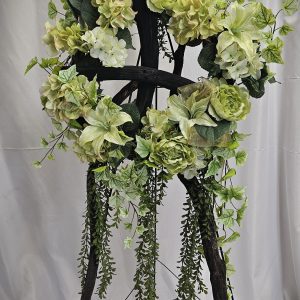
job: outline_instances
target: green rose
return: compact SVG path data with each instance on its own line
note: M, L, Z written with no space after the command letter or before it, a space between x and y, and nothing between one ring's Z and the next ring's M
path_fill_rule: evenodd
M249 95L246 89L236 86L232 86L225 84L221 84L215 91L212 96L211 101L211 110L215 112L217 116L223 119L230 121L237 121L245 119L247 114L250 112L251 105L249 101Z
M188 168L192 165L194 165L197 157L196 154L192 148L186 144L186 140L181 137L177 137L169 140L164 139L157 143L153 145L152 151L149 157L150 162L157 166L162 166L167 169L170 174L173 175L184 172Z

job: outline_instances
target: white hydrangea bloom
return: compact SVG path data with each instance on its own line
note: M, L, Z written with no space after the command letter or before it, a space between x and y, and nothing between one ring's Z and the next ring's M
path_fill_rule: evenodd
M90 53L91 57L95 58L99 58L105 67L124 67L126 59L128 55L126 47L126 43L123 39L119 40L116 36L114 31L111 29L96 27L91 31L87 31L82 38L88 45L90 49Z

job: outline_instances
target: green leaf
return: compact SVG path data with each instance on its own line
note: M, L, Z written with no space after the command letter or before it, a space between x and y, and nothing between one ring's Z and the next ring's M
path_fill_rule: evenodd
M47 68L55 66L59 63L59 59L58 57L55 57L51 58L42 58L41 63L39 64L41 68Z
M76 9L80 11L82 2L82 0L68 0L69 4Z
M34 161L33 163L33 167L39 169L43 166L42 165L40 161Z
M248 90L250 95L255 98L261 98L265 93L265 80L259 80L252 78L254 77L248 76L250 77L242 78L242 82L246 87Z
M126 222L125 224L124 222L124 226L126 230L132 230L132 223L130 223Z
M45 138L42 137L40 141L40 143L42 146L43 147L48 147L49 143L48 142Z
M271 9L266 8L261 2L259 5L259 9L254 19L255 24L258 28L263 29L267 26L271 26L271 25L275 24L276 20L274 15Z
M39 58L35 57L31 59L25 70L25 74L24 72L25 76L36 64L37 66L38 60L38 59Z
M54 19L57 15L57 11L58 13L55 3L52 1L51 0L48 4L48 15L50 19Z
M227 148L217 148L215 149L214 149L212 153L214 157L215 156L221 157L225 160L227 160L235 156L235 151Z
M226 265L226 275L229 277L233 275L236 271L234 265L233 265L229 263L227 264Z
M140 205L138 209L138 215L142 217L146 216L146 214L150 211L149 208L148 209L146 205Z
M282 4L282 8L286 15L290 16L296 13L299 8L299 1L297 0L285 0Z
M93 172L97 173L101 173L105 171L107 168L107 166L102 166L100 167L99 167L93 170Z
M219 216L219 220L225 227L230 228L234 226L234 210L232 209L224 209L220 217Z
M47 158L47 159L52 161L55 160L55 157L53 153L52 153L48 155Z
M126 122L128 123L124 124L122 128L123 128L124 132L128 132L135 131L139 128L140 122L140 114L136 104L132 103L127 103L122 105L121 106L123 111L130 115L132 119L132 123Z
M290 32L294 31L294 28L290 25L286 23L286 24L283 25L279 30L279 34L283 36L285 36L289 34Z
M124 248L127 249L131 249L133 241L134 240L130 237L127 237L124 241Z
M238 200L244 200L245 190L243 187L236 186L238 187L234 187L224 188L220 190L216 191L215 190L215 194L219 196L222 201L227 202L233 199Z
M70 81L74 78L75 78L78 73L76 70L76 65L74 65L69 68L65 70L61 70L59 73L58 80L63 83L66 83Z
M150 154L151 150L151 146L152 144L151 140L146 140L143 138L139 136L136 136L137 146L135 150L135 151L141 158L145 158L146 157Z
M240 209L237 210L237 216L236 220L239 226L241 225L241 222L244 216L246 210L248 206L248 203L247 198L243 203Z
M83 20L88 26L91 30L92 29L96 27L96 21L98 20L99 16L98 9L91 4L91 0L83 0L81 4L80 10L81 12L81 16Z
M140 235L142 235L146 230L147 229L143 226L145 225L140 225L136 227L136 232Z
M224 246L224 244L233 242L239 238L240 238L240 234L237 232L233 232L231 236L223 241L222 243Z
M215 64L215 60L217 52L216 45L216 44L212 42L208 42L203 44L203 47L199 55L198 60L199 65L205 70L208 71L210 76L214 76L219 73L220 73L220 69L219 65Z
M78 121L74 120L70 120L69 123L68 123L71 128L80 129L84 128L82 126Z
M55 128L57 131L61 131L62 129L62 124L53 118L51 118L52 123Z
M211 161L208 166L208 169L205 175L205 178L209 178L208 177L216 175L218 171L222 166L219 160L217 159L215 159Z
M118 29L117 35L116 35L119 40L122 39L126 42L126 48L129 49L134 49L135 51L134 45L133 47L132 36L128 28L123 28L125 29Z
M231 169L222 177L221 181L225 181L231 178L236 175L236 170L232 168L233 169Z
M236 161L236 165L239 166L243 166L245 163L247 159L248 155L246 152L247 151L241 151L237 152L235 157Z
M274 63L283 64L284 62L281 56L282 50L284 44L282 40L278 37L277 37L270 43L269 44L266 48L262 50L262 56L268 64L269 63Z
M221 120L223 121L217 122L217 127L210 127L198 125L195 125L195 128L198 134L202 137L209 141L214 142L215 142L225 134L229 132L231 124L231 122L225 120Z

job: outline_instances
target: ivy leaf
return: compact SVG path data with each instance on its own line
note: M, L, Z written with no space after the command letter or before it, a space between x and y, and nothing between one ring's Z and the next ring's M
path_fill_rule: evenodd
M42 58L41 63L39 64L41 68L47 68L57 65L59 62L59 58L57 57L54 57L50 58Z
M234 226L234 217L233 219L234 214L234 210L232 209L224 209L220 217L219 216L219 220L225 227L230 228Z
M236 165L239 166L239 167L244 165L247 159L248 155L246 152L247 151L241 151L237 152L235 157L236 161Z
M132 36L128 28L123 28L125 29L118 29L117 35L116 35L119 40L122 39L126 42L126 49L131 49L135 50L135 49L133 45Z
M255 17L254 20L255 20L255 24L259 29L263 29L267 26L271 26L271 25L275 24L276 20L274 15L271 9L266 8L262 3L260 3L258 12Z
M215 142L221 137L225 134L229 132L231 124L231 122L225 120L221 120L223 121L217 122L217 127L211 127L199 125L195 125L195 128L198 134L202 137L209 141L214 142Z
M282 4L282 8L286 15L290 16L297 12L297 11L299 8L299 1L297 0L285 0Z
M96 21L98 20L99 16L98 9L91 4L91 0L83 0L81 4L80 10L83 21L87 24L90 29L93 29L96 25Z
M40 161L34 161L33 163L33 167L38 169L42 168L42 165Z
M217 159L215 159L211 161L208 166L208 169L205 175L205 178L209 178L208 177L216 175L218 171L222 166L219 160Z
M240 238L240 234L237 232L233 232L233 233L229 238L225 239L222 243L224 246L224 244L233 242L239 238Z
M141 158L145 158L146 157L150 154L151 150L151 146L152 144L150 140L146 140L139 136L136 136L137 146L135 150L135 151Z
M215 149L214 149L212 153L214 157L215 156L221 157L225 160L227 160L235 156L235 151L228 148L217 148Z
M146 214L150 211L149 208L148 209L146 205L140 205L138 209L138 215L142 217L146 216Z
M51 118L52 123L54 127L57 131L61 131L62 129L62 124L53 118Z
M131 249L133 241L134 240L130 237L127 237L124 241L124 248L127 249Z
M268 64L269 63L274 63L283 64L284 62L281 56L282 49L284 44L282 40L278 37L272 41L266 48L262 50L262 56Z
M260 80L262 79L257 80L255 79L251 76L244 78L242 78L242 82L246 87L248 90L250 95L255 98L261 98L265 93L265 80Z
M50 19L54 19L57 15L58 12L55 4L53 1L50 1L48 4L48 15Z
M82 0L68 0L68 1L71 6L79 11L80 11L82 2Z
M76 65L74 65L69 68L65 70L61 70L59 73L58 80L63 83L66 83L72 80L78 73L76 70Z
M140 235L142 235L146 230L147 229L143 226L145 225L140 225L136 227L136 232Z
M231 178L236 175L236 170L232 168L233 169L231 169L222 177L221 181L225 181Z
M279 34L283 36L285 36L289 34L290 32L294 31L294 28L290 25L286 23L286 24L283 25L279 30Z
M24 72L25 76L34 66L38 64L38 59L39 58L35 57L31 59L25 70L25 74Z
M239 226L241 225L241 222L244 216L246 210L248 206L248 203L247 198L243 203L240 209L237 210L237 216L236 220Z
M243 187L236 186L238 187L234 187L224 188L220 190L216 191L215 190L215 194L219 196L222 201L227 202L233 199L238 200L244 200L245 190Z

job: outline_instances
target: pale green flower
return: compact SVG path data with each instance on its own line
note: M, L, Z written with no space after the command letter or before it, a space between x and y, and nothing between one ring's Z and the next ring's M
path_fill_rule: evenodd
M104 66L109 67L124 67L126 59L128 54L127 55L126 43L123 39L119 40L112 29L97 27L91 31L87 31L81 39L86 42L87 45L90 50L91 57L100 59Z
M85 117L86 122L89 124L83 131L79 139L79 144L83 146L91 141L95 152L98 155L101 151L104 141L119 145L124 145L132 139L125 135L125 133L117 128L127 122L132 122L131 116L126 113L121 111L121 107L113 103L111 98L107 96L104 96L97 106L95 110L90 110Z
M67 51L70 55L74 55L78 50L82 52L86 52L88 50L83 45L84 42L82 41L81 36L84 31L78 23L74 23L70 26L66 26L63 20L58 20L56 26L52 26L48 21L45 25L46 33L43 37L43 41L48 47L52 56L57 55L61 50L62 52Z
M173 6L172 11L172 15L170 20L169 27L170 32L174 35L176 41L180 44L185 44L188 42L199 38L206 39L209 37L217 34L223 30L222 24L220 23L222 12L217 10L215 7L215 0L178 0Z
M132 0L92 0L92 4L97 7L100 14L99 18L96 23L102 27L122 28L122 29L130 27L133 24L136 13L132 10Z
M197 158L196 154L192 147L188 146L186 140L182 137L177 137L169 140L164 139L157 143L153 145L153 149L149 157L149 161L153 164L158 167L163 167L167 169L168 173L172 175L184 172L188 168L193 165L194 165Z
M150 10L154 11L152 12L156 12L160 13L164 11L165 10L172 10L173 6L176 2L176 0L147 0L147 4Z
M185 138L189 140L192 132L192 128L197 124L198 125L211 126L215 127L217 125L206 112L207 111L211 96L214 86L209 83L209 81L203 81L203 82L186 86L186 87L180 89L180 95L174 95L168 98L168 109L169 119L173 121L178 122L181 132Z
M251 104L249 101L249 94L245 88L241 88L237 86L228 85L220 81L218 87L214 91L210 100L211 104L211 111L217 115L220 119L224 119L230 121L237 121L245 119L251 108Z

